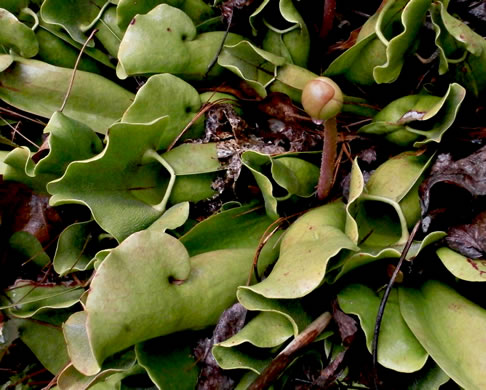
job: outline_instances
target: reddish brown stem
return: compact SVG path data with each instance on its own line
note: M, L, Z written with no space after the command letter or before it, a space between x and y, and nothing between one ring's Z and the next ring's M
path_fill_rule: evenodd
M327 36L332 28L334 19L335 18L336 0L324 0L324 6L322 22L320 32L320 36L321 40L326 40Z
M319 200L324 200L329 194L331 190L333 182L333 176L337 150L337 129L336 118L334 117L324 122L324 139L322 159L321 162L320 175L317 188L317 196Z

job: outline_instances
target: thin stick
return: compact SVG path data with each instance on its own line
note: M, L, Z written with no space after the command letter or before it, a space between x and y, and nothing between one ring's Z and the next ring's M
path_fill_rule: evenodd
M204 77L205 78L207 77L209 73L216 63L222 51L227 38L229 34L229 31L231 26L234 10L235 9L233 9L228 20L228 22L226 30L221 43L216 54L208 66L205 74Z
M98 31L98 29L94 29L89 36L85 42L82 47L75 63L70 82L63 102L59 110L61 113L64 109L71 92L73 86L76 73L81 57L86 47L89 42L94 36Z
M378 389L377 370L377 364L378 342L380 329L382 320L384 313L385 307L390 294L394 283L402 265L404 260L407 255L412 244L414 238L418 230L421 221L419 220L414 227L405 245L399 260L395 269L386 288L383 296L381 300L375 323L374 333L372 345L373 369L374 373L373 378L374 382L374 386L376 390Z
M301 349L314 341L317 336L327 327L332 317L332 316L328 311L322 314L305 329L282 351L276 357L255 380L248 388L248 390L257 390L266 389L271 383L275 381L292 360L294 355Z
M18 129L20 122L16 122L18 123L14 126L16 127L13 126L1 116L0 115L0 119L6 123L13 131L12 142L14 142L13 139L14 139L16 134L20 135L22 138L38 149L40 148L40 147L28 138L21 133Z
M336 158L337 140L337 129L336 118L334 117L324 122L324 138L323 151L321 163L320 174L317 189L317 196L319 200L324 200L329 194L331 190L334 172L334 167Z
M7 113L9 115L22 118L44 126L48 125L40 120L31 118L27 116L8 109L3 107L0 107L0 111Z

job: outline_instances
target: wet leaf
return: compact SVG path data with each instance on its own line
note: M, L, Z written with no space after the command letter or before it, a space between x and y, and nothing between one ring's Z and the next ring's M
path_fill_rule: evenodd
M84 0L66 3L62 0L47 0L43 2L41 9L41 18L48 23L58 25L65 29L74 40L79 43L84 44L88 37L85 33L91 29L96 22L100 17L104 9L110 4L110 0ZM94 46L94 42L89 42L89 46Z
M434 186L439 183L446 184L452 188L458 187L468 191L473 197L486 195L486 182L484 179L486 175L486 146L476 152L462 159L453 162L451 154L442 154L437 157L437 161L432 167L431 174L421 185L420 189L422 213L424 217L424 223L430 223L430 218L428 215L430 212L431 202L435 200L431 197L431 191Z
M73 70L53 66L36 60L26 60L17 58L14 64L4 72L0 73L0 98L9 104L22 110L41 116L49 118L60 108L66 93ZM101 76L81 71L77 71L72 90L63 114L83 123L99 133L105 133L111 124L121 118L123 113L133 100L133 94L111 81Z
M482 212L473 219L471 224L455 226L450 229L446 238L446 242L450 248L455 250L467 257L473 259L484 258L486 254L486 212Z
M378 346L378 362L385 367L401 372L414 372L423 367L427 359L428 355L408 327L401 315L398 300L398 294L397 290L393 290L386 305L382 322ZM371 348L376 318L381 299L372 289L360 284L354 284L347 286L338 293L338 299L339 305L344 312L350 314L355 314L359 317L361 326L365 334L368 351L371 353Z
M400 98L392 102L384 108L374 117L373 122L362 127L359 131L368 134L384 135L387 140L393 143L404 146L413 144L416 148L431 142L439 143L444 133L452 126L465 95L466 91L461 85L455 83L450 85L448 90L442 98L430 95L412 95Z
M482 346L484 342L482 336L486 327L486 313L484 309L471 302L446 285L438 281L430 280L425 283L419 288L399 288L399 295L400 311L409 328L439 367L459 385L469 389L482 389L486 384L483 372L485 360Z
M43 245L48 244L51 240L55 238L57 229L61 219L56 210L48 205L48 197L29 193L23 200L15 210L15 218L11 226L11 231L16 232L21 231L29 233L35 237Z
M357 323L351 316L347 315L342 311L338 308L337 302L333 302L333 318L337 325L342 342L344 346L349 347L352 343L355 337L358 330Z
M10 49L24 57L29 58L34 56L38 53L39 47L36 37L32 29L17 19L14 15L4 8L0 8L0 44L9 49Z

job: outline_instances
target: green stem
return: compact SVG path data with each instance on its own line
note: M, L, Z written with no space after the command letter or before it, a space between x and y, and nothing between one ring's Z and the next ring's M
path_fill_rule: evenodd
M333 182L333 178L337 149L337 129L336 118L334 117L324 122L324 140L323 149L319 179L317 189L317 196L319 200L324 200L329 194L331 190Z

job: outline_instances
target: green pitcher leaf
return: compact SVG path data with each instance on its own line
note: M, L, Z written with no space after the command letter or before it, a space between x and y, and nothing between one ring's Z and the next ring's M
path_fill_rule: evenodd
M464 99L466 91L461 85L455 83L450 85L445 95L441 98L430 95L412 95L399 98L388 105L377 114L371 123L362 127L359 131L368 134L384 135L388 141L404 146L412 145L419 147L430 142L440 142L445 131L450 128L455 119L461 104Z
M169 198L169 203L174 204L187 201L195 203L205 199L209 199L217 193L212 187L212 185L217 176L217 173L203 173L205 174L200 174L178 175Z
M267 216L261 206L256 206L252 204L223 211L212 216L199 223L180 238L190 255L193 256L210 251L215 251L223 249L240 249L247 248L256 249L261 238L267 228L273 222ZM277 233L275 238L268 243L264 248L262 252L263 260L268 256L273 257L276 249L271 246L275 245L279 234ZM270 260L266 261L262 262L268 264Z
M125 78L129 75L160 73L170 73L186 79L202 79L207 72L208 66L216 55L223 38L225 32L210 32L197 36L195 25L188 15L178 9L166 4L161 4L154 8L148 14L136 16L128 27L120 45L118 55L119 63L117 69L117 73L120 78ZM227 39L227 43L235 43L240 39L238 35L230 34ZM220 74L222 69L217 66L212 69L210 75ZM151 36L157 36L159 39L150 39Z
M41 18L40 23L38 30L44 30L48 32L61 40L71 47L75 49L76 55L75 62L84 44L77 42L66 32L59 26L51 24L45 23ZM85 61L90 59L102 64L111 69L115 69L115 67L112 63L109 55L104 51L99 48L86 46L84 49L83 54L80 60L80 64L92 61ZM50 51L52 51L56 48L51 48ZM56 54L51 52L50 55L54 55ZM69 68L73 68L73 66L68 66Z
M43 20L48 23L60 26L65 29L74 40L79 43L84 44L88 37L85 33L92 28L100 17L103 11L111 2L107 0L82 0L66 2L62 0L45 0L42 5L40 13ZM87 44L91 47L95 45L92 41Z
M63 231L59 237L53 261L53 268L61 277L71 272L84 271L91 268L93 264L97 250L93 243L97 239L93 235L93 229L96 225L91 221L86 221L72 224Z
M160 138L160 125L144 127L138 124L117 123L111 128L106 148L102 153L88 160L74 162L69 165L64 176L48 185L48 191L53 195L50 201L53 206L68 203L77 203L87 205L91 210L95 221L105 230L121 241L133 232L146 228L160 216L165 209L175 178L174 171L166 161L155 152Z
M83 311L72 314L63 325L63 331L70 360L75 364L75 367L71 365L67 367L65 371L61 375L62 379L60 385L64 380L69 383L72 382L86 381L88 384L94 378L86 378L86 376L93 376L101 370L101 367L95 358L91 349L86 326L87 313ZM62 387L69 388L67 384Z
M329 260L343 249L356 250L358 249L344 233L345 211L343 203L338 201L320 207L308 212L295 221L285 233L280 246L280 256L271 273L265 280L255 285L240 288L240 292L246 289L269 299L286 299L303 297L315 289L322 283Z
M50 263L50 257L47 255L38 239L33 235L25 231L20 231L13 234L12 235L9 240L9 246L15 251L16 259L19 263L29 262L31 261L40 267L43 267Z
M319 178L319 168L313 164L302 159L294 157L286 157L285 155L273 157L254 151L247 151L243 153L241 158L243 165L250 169L262 193L268 215L272 218L278 218L278 213L277 209L278 201L282 201L287 199L294 195L302 197L309 197L313 195ZM281 193L277 196L278 188Z
M36 36L39 43L39 50L38 57L39 59L52 65L67 68L73 68L79 55L79 50L69 44L47 30L41 27L36 30ZM78 64L78 69L84 71L101 74L102 70L98 63L95 60L88 56L82 56Z
M127 109L122 118L122 122L137 123L144 123L151 122L160 117L168 115L169 119L162 138L163 144L159 145L159 149L166 149L179 135L189 122L193 120L201 108L202 104L199 94L195 88L181 79L170 74L166 73L152 76L148 80L139 90L132 105ZM184 138L197 138L203 133L204 121L201 116L200 120L196 121Z
M9 54L0 54L0 72L2 72L8 68L14 61L14 56L13 56Z
M376 185L375 190L377 194L368 194L364 184L363 176L356 159L352 168L349 198L346 207L346 224L345 231L347 235L355 244L359 244L361 249L366 251L370 248L375 248L379 247L383 248L405 244L409 236L407 220L399 203L388 197L392 193L385 183L383 187ZM413 184L417 177L412 174L412 178L404 176L406 180L406 186ZM377 172L380 175L387 170Z
M319 168L315 165L302 159L291 157L283 157L272 158L272 164L271 171L275 182L287 191L289 195L296 195L302 197L311 197L315 192L319 176Z
M81 295L85 290L81 287L73 287L62 285L38 285L29 281L18 281L10 290L5 293L8 300L4 298L2 300L3 305L0 309L4 309L9 308L9 312L13 315L20 318L29 318L42 311L49 309L58 309L71 307L78 302Z
M415 372L422 368L427 360L428 354L422 347L401 316L398 301L398 293L395 288L390 295L385 309L380 331L378 347L378 362L385 367L401 372ZM360 284L353 284L347 286L338 293L339 306L345 313L357 315L366 337L367 350L371 353L371 349L376 318L381 299L372 289Z
M191 390L195 388L198 381L199 371L196 364L197 363L192 355L192 349L187 340L187 334L182 333L149 340L145 342L135 345L135 350L138 363L146 370L150 378L158 388L166 390Z
M56 111L43 131L49 134L48 143L48 154L42 158L35 165L31 157L33 154L26 147L14 149L5 160L6 167L5 174L5 179L16 181L23 183L39 193L47 193L46 187L47 183L62 176L68 164L76 160L82 160L90 158L101 151L102 145L98 137L92 130L82 123L72 119L60 112Z
M277 209L277 200L273 193L273 186L271 180L265 175L262 172L264 166L268 166L271 162L271 157L254 151L247 151L242 154L241 159L243 165L250 169L261 192L265 203L265 208L268 216L273 219L278 219L279 217Z
M20 10L27 7L29 3L29 0L3 0L2 3L2 8L6 9L11 12L15 14L19 14Z
M355 44L335 60L331 64L325 72L326 76L342 75L352 82L364 85L370 85L376 83L390 83L397 79L403 66L405 56L413 49L417 36L431 2L430 0L393 0L385 3L364 25Z
M69 360L61 328L48 323L26 319L24 320L17 320L19 324L19 331L21 340L26 344L45 368L54 375L58 374L67 364Z
M12 50L23 57L29 58L34 56L38 53L39 47L34 31L26 25L18 20L17 17L4 8L0 8L0 44L7 48Z
M483 345L485 342L483 336L486 326L486 310L463 297L450 287L438 281L429 280L419 288L399 288L399 295L400 310L409 328L439 367L459 385L468 389L483 389L486 385L486 380L484 373L485 358Z
M270 3L270 0L264 0L249 18L250 24L252 26L254 35L256 35L257 29L262 29L262 25L265 25L266 32L262 44L263 49L283 57L290 63L306 67L310 49L310 39L309 32L304 21L293 4L292 0L280 0L277 7L276 2ZM287 28L281 28L282 25Z
M454 74L456 81L462 84L476 96L486 87L486 77L483 71L483 65L486 58L486 40L480 35L476 33L468 26L448 13L443 2L434 2L431 7L430 12L432 21L436 34L435 42L439 50L440 58L439 73L444 75L450 68Z
M192 175L219 171L224 169L218 160L216 143L199 144L195 143L187 143L176 147L161 155L170 165L173 169L176 175Z
M439 388L450 380L449 376L434 362L429 360L422 370L418 372L414 378L413 383L408 386L408 390L439 390Z
M97 389L96 385L101 386L108 385L112 382L119 382L125 377L135 372L140 373L140 368L136 363L136 357L133 349L120 353L107 360L97 375L86 376L77 371L71 363L60 373L57 383L60 390L82 390L90 388ZM119 383L118 387L114 386L108 388L111 390L119 389ZM82 326L81 322L78 326ZM69 350L69 342L68 347Z
M282 315L272 312L262 312L254 318L240 331L232 337L222 342L215 345L212 350L213 355L220 366L224 369L249 369L259 374L266 366L271 361L270 348L280 346L294 335L294 330L291 323ZM261 350L255 351L254 356L249 353L248 345L244 345L247 344L260 348L268 349L266 354ZM239 348L242 344L244 348Z
M182 202L175 205L170 208L157 220L147 229L156 230L164 233L167 229L172 230L176 229L182 226L186 222L189 217L189 202Z
M486 261L479 259L470 259L446 247L443 247L438 249L436 253L446 268L457 278L472 282L479 282L486 281Z
M131 345L156 337L188 329L200 329L217 322L221 312L235 301L236 288L246 282L252 261L254 249L230 249L208 252L189 258L187 251L179 241L167 234L145 230L134 234L113 250L100 266L92 283L86 304L87 317L86 326L88 337L94 355L99 365L107 357ZM105 304L106 296L110 296L110 305ZM77 361L72 361L77 368Z
M222 66L229 69L249 83L258 93L262 97L266 96L266 89L270 84L276 80L277 72L277 67L286 64L285 58L276 55L258 48L247 41L242 41L232 46L228 41L223 50L218 58L218 63Z
M404 63L404 59L414 45L421 27L425 19L426 13L432 1L430 0L397 0L392 2L388 2L383 9L378 18L376 26L377 37L386 45L386 62L382 65L376 66L373 71L373 76L377 83L390 83L396 80L400 73ZM391 32L398 29L394 24L394 16L397 9L403 8L400 20L402 25L399 34L395 35Z
M386 248L380 247L365 247L361 250L357 252L348 252L344 251L342 256L333 261L329 264L326 276L326 281L330 283L334 283L343 276L357 268L382 259L399 259L405 246L403 244ZM405 259L409 260L414 258L426 247L431 244L440 240L446 236L446 232L436 231L429 233L422 241L413 241Z
M377 66L382 65L386 60L386 47L377 37L375 31L373 33L357 41L356 44L342 54L331 63L324 73L325 76L331 77L341 75L350 81L362 85L371 85L375 83L373 75L373 69Z
M121 28L125 29L137 14L146 14L158 5L161 4L167 4L173 7L179 8L189 16L195 24L198 24L212 16L214 12L210 6L203 1L199 0L146 0L141 2L134 0L119 0L117 7L117 23Z
M96 38L100 41L102 45L111 56L116 58L118 52L119 46L124 34L124 30L119 28L116 21L116 14L117 6L108 6L103 13L102 17L98 21L94 27L99 30L96 34Z
M40 61L20 59L17 58L14 64L4 72L0 73L0 99L13 106L25 111L41 116L49 118L60 108L65 96L72 74L72 70L53 66ZM121 118L123 113L133 100L134 95L113 82L101 76L92 73L77 71L70 96L64 110L64 114L83 123L99 133L105 133L111 124Z

